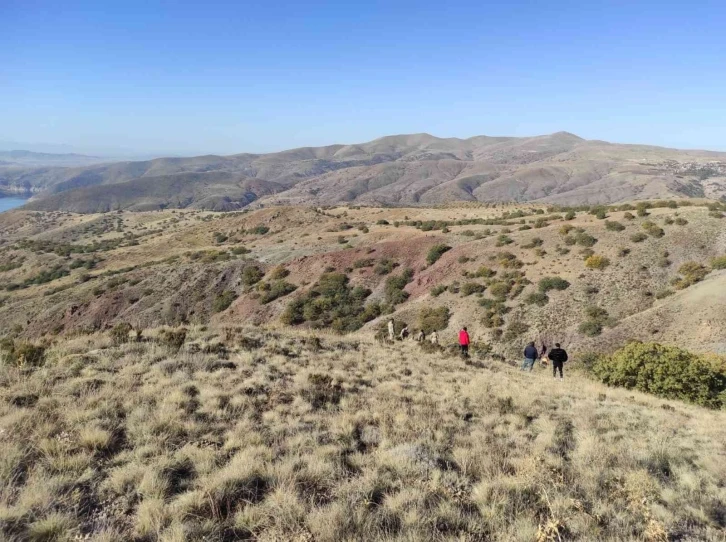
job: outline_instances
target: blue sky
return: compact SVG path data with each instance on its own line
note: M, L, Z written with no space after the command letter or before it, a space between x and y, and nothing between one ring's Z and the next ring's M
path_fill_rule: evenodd
M67 1L0 0L0 141L65 144L86 152L116 149L145 153L204 153L265 152L300 146L360 142L389 134L425 132L440 136L533 135L566 130L588 138L689 148L726 149L726 1L674 2L662 1L438 2L428 1L302 2Z

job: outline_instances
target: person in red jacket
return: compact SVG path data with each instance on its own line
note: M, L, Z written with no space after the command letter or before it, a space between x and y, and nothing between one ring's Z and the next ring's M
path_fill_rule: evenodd
M463 327L459 333L459 343L462 355L468 358L468 350L470 342L470 338L466 327Z

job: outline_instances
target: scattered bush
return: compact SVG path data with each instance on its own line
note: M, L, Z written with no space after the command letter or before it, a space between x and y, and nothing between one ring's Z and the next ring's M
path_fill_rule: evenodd
M539 291L543 293L547 293L551 290L556 290L561 291L566 289L571 285L568 281L559 277L544 277L539 281L538 286Z
M177 351L181 349L185 342L187 337L187 329L183 328L176 330L162 330L160 337L160 342L172 350Z
M677 399L711 408L721 408L726 406L726 365L723 360L712 360L673 346L667 346L655 343L639 343L635 342L627 345L609 357L603 357L595 364L591 372L603 382L609 385L634 389L668 399Z
M610 265L610 261L607 257L600 255L592 255L586 258L585 263L586 267L590 269L603 270Z
M621 222L613 221L607 221L606 219L605 223L606 229L610 231L621 231L625 230L625 226L620 223Z
M254 228L247 230L247 233L258 235L263 235L267 234L270 230L269 227L263 225L259 225Z
M565 214L564 219L568 221L572 220L576 217L576 213L573 211L569 211Z
M386 275L392 272L395 268L399 266L399 264L388 258L385 258L380 260L374 269L374 272L378 275Z
M450 315L448 307L436 307L438 308L426 307L422 308L419 314L418 327L428 334L434 331L439 331L444 329L448 326Z
M526 244L520 246L525 249L530 249L542 246L544 242L541 238L534 237Z
M678 271L683 277L674 279L672 283L678 289L684 289L694 284L703 280L708 274L710 270L701 264L692 261L684 263L680 266Z
M215 313L223 312L232 304L237 297L237 295L234 291L227 290L217 295L214 299L212 305L212 311Z
M437 297L446 291L447 291L448 287L449 286L445 285L441 284L441 285L434 286L430 291L430 293L433 297Z
M656 238L660 238L665 235L665 231L661 228L651 221L647 221L642 224L642 227L646 232L649 235Z
M633 220L636 218L632 213L628 212L626 212L625 214L624 212L623 218L627 220Z
M283 297L293 292L298 288L298 287L283 280L276 280L270 283L260 283L260 285L264 284L266 286L262 290L262 294L259 301L263 304L267 304L281 297Z
M255 285L258 282L264 277L264 273L259 267L255 266L248 266L243 269L242 275L242 281L244 285L249 286Z
M500 234L497 239L496 246L499 247L505 246L513 243L514 241L508 236L504 234Z
M597 243L597 239L583 231L576 233L574 237L576 244L585 247L592 247Z
M647 239L648 237L647 235L641 232L638 232L630 236L630 240L635 243L639 243Z
M684 219L686 218L679 217L674 221L676 225L683 226L688 224L688 220Z
M285 278L289 276L290 272L288 269L281 265L276 267L271 271L270 276L270 280L280 280Z
M443 244L438 244L431 247L427 255L427 264L432 265L437 261L438 261L443 254L451 249L451 247L447 245Z
M298 325L308 322L313 328L325 328L329 327L338 332L355 331L368 321L372 320L383 312L379 304L364 305L365 301L370 294L370 290L362 287L352 287L347 276L341 273L332 272L323 274L315 285L301 297L289 303L281 318L283 322L289 325Z
M389 277L386 281L384 290L386 301L392 305L395 305L403 302L407 300L410 295L404 291L405 286L413 279L413 270L407 268L401 275Z
M721 270L726 269L726 255L718 257L717 257L711 260L711 268L715 270Z
M474 282L467 282L462 285L460 289L462 296L468 296L474 294L482 293L486 290L486 286L482 284Z

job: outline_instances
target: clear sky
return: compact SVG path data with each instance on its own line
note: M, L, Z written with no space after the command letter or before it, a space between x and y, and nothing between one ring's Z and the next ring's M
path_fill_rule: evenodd
M0 141L68 144L79 150L124 149L140 152L207 153L263 152L301 146L359 142L390 134L425 132L440 136L533 135L566 130L587 138L691 148L726 149L726 1L613 0L547 1L338 1L334 2L276 1L199 2L143 0L75 1L0 0Z

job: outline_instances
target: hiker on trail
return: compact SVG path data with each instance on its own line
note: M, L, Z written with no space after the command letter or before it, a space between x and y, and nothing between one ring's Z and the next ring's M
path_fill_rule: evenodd
M404 325L404 327L401 331L400 334L400 338L402 341L406 339L409 335L410 334L407 325Z
M459 333L459 343L462 355L468 358L468 352L470 341L470 337L466 327L463 327Z
M549 352L549 358L552 362L553 366L553 378L557 380L557 372L559 369L559 380L562 381L563 379L563 369L564 363L568 361L568 356L565 350L561 348L559 343L555 343L555 348Z
M524 360L520 370L532 372L534 364L536 360L539 356L537 349L534 342L530 342L526 347L524 351Z
M425 333L423 329L420 329L418 334L416 336L416 341L419 342L423 342L425 339Z
M390 319L387 325L388 331L388 337L390 342L394 342L395 336L395 329L394 320Z
M434 330L431 334L430 337L430 341L432 345L438 345L439 341L438 340L438 336L437 331Z

